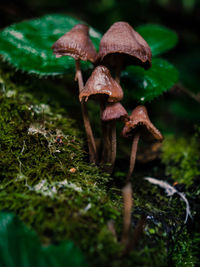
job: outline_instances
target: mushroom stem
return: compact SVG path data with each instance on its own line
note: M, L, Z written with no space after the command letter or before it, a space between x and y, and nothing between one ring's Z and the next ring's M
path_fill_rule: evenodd
M134 135L133 139L131 151L130 160L129 170L126 178L126 182L129 182L130 180L130 178L134 169L136 157L137 149L140 136L140 133L138 132Z
M135 249L135 248L139 242L142 235L145 227L146 225L147 220L147 216L146 215L142 215L136 226L134 231L131 237L130 237L128 242L125 248L123 255L124 255L128 254L131 250Z
M111 165L109 169L109 172L112 173L114 167L116 156L116 149L117 145L116 136L116 121L114 120L112 120L109 124L110 136L111 140L110 141L111 146L110 151L110 156L109 161Z
M84 86L82 75L82 73L80 65L80 60L76 60L75 62L76 64L76 68L75 81L79 80L78 81L79 89L79 93L83 90Z
M116 157L116 143L117 145L116 138L116 121L114 120L108 121L110 122L104 122L102 119L101 121L102 125L103 141L103 147L101 164L103 165L103 169L109 173L111 174L113 170ZM105 108L105 103L101 101L100 106L100 117L102 117L103 112Z
M108 161L110 151L110 147L109 130L109 125L108 123L101 120L102 133L103 137L103 149L102 153L101 164L104 170L106 170L107 169L105 165ZM102 114L105 108L105 104L102 100L100 103L100 117L102 117Z
M131 223L131 212L133 204L132 195L132 187L130 182L125 185L125 186L122 190L123 199L124 205L123 224L123 229L121 241L122 244L127 245L129 240L130 229Z
M97 155L96 146L92 130L90 123L89 118L87 107L85 102L81 101L81 107L84 124L85 129L88 143L89 154L91 163L96 163L97 159ZM81 69L80 66L80 60L76 60L76 71L75 80L78 80L79 89L79 93L83 90L84 86Z
M111 221L108 221L107 226L109 231L110 231L113 236L116 242L117 240L117 234L115 228L115 222L113 220L109 220Z
M119 85L120 83L120 77L121 73L124 60L124 59L123 55L119 55L115 60L116 62L115 77L116 83L117 81Z
M120 85L120 81L121 69L121 63L120 61L116 68L115 77L116 83L117 81Z

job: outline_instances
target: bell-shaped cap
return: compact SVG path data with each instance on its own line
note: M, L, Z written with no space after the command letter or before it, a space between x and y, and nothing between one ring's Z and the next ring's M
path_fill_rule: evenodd
M108 103L101 116L101 120L106 121L116 120L119 119L128 120L128 114L124 107L118 102L116 103Z
M80 92L79 97L80 101L85 100L83 101L87 101L89 97L94 96L100 96L98 95L104 96L102 95L107 96L107 101L110 102L118 102L122 100L123 96L123 91L121 87L112 77L108 69L104 66L99 65L95 68L90 77L87 81L83 90Z
M122 131L122 135L125 137L130 137L134 135L136 131L140 133L143 138L147 140L154 139L160 141L164 140L163 139L163 137L159 130L152 124L149 118L146 107L141 105L139 106L138 106L133 110L129 121L125 123L125 125Z
M70 56L77 60L79 59L84 61L88 61L94 62L96 58L96 51L89 36L89 29L87 25L81 24L77 24L68 32L57 40L52 46L53 52L57 57L64 56Z
M100 43L99 52L97 56L97 62L101 62L104 64L114 66L119 63L117 59L116 61L116 57L120 57L123 62L123 65L140 65L147 69L151 66L151 58L152 56L150 47L147 43L128 23L124 22L117 22L113 24L103 36Z

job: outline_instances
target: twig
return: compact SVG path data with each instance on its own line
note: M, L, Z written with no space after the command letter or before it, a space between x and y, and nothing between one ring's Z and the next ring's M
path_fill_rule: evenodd
M176 89L183 91L183 92L192 98L199 103L200 103L200 93L196 94L192 92L186 88L181 84L175 84L173 88Z

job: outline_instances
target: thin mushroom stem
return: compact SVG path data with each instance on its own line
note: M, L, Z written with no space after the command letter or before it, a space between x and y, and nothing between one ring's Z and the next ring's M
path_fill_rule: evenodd
M124 205L123 224L123 229L121 241L122 244L127 245L129 241L129 237L131 224L131 212L133 204L132 195L132 188L131 183L127 183L123 189L122 190L123 199Z
M117 240L117 235L115 227L115 222L113 220L109 220L111 221L108 221L107 226L108 230L110 231L113 236L116 242Z
M112 173L114 167L116 156L117 141L116 138L116 120L112 120L109 124L110 132L110 136L111 140L110 141L111 145L110 152L110 157L109 161L111 165L110 168L109 172Z
M109 127L108 123L101 120L102 133L103 137L103 149L101 159L101 164L104 170L106 170L106 168L105 164L108 162L110 150L110 146L109 131ZM101 100L100 105L100 117L102 117L102 114L105 108L105 104L104 101Z
M107 170L107 167L104 165L109 162L110 154L109 156L110 152L110 146L109 129L109 124L107 122L103 122L102 120L102 125L103 141L103 148L102 155L101 164L103 164L103 169Z
M83 90L84 86L82 75L82 73L80 65L80 60L76 60L75 62L76 64L76 68L75 81L78 81L79 89L79 93Z
M135 249L135 248L139 242L142 235L145 227L146 225L147 220L147 216L146 215L142 215L136 226L134 231L131 237L130 237L128 242L123 253L123 255L124 255L128 254L131 250Z
M81 107L84 124L85 129L88 143L89 154L91 163L96 163L97 159L97 155L96 146L92 130L90 123L89 118L87 107L85 102L83 101L81 101ZM79 93L83 90L84 86L81 69L80 66L80 60L76 60L76 71L75 80L78 80L79 89Z
M124 61L124 57L121 55L120 55L114 60L118 61L116 63L115 75L115 79L120 85L120 78L122 67Z
M116 70L115 77L116 83L117 81L120 85L120 81L121 69L121 62L117 65Z
M134 135L133 139L131 151L130 160L129 170L126 178L126 182L129 182L130 180L130 178L134 169L136 158L137 149L140 136L140 133L138 132Z

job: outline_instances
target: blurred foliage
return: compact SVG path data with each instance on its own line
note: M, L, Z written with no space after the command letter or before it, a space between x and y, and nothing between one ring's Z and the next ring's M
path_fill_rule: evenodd
M149 45L151 48L152 55L155 56L159 55L173 48L176 44L178 40L177 35L175 32L167 28L160 25L154 25L148 24L150 25L146 25L138 27L136 29L146 41Z
M70 241L66 241L56 246L50 245L52 246L42 247L36 234L32 231L26 227L11 213L1 212L0 215L0 265L6 267L25 267L29 266L36 267L34 266L41 267L64 267L62 266L81 267L88 266L85 261L79 249Z
M3 59L7 61L17 69L31 73L42 75L59 75L74 70L75 66L75 60L71 57L66 57L56 58L51 47L57 39L70 30L76 24L80 23L80 21L68 16L60 15L48 15L41 18L15 24L7 28L0 33L0 53L3 57ZM96 48L101 37L101 34L91 28L90 31L92 39L96 46ZM83 65L88 64L83 61Z
M47 75L55 75L68 73L74 69L74 59L71 57L62 57L58 59L53 54L51 48L52 44L62 35L71 29L76 24L81 22L68 16L58 15L48 15L38 19L15 24L3 30L0 34L0 52L5 60L16 67L15 68L42 76ZM149 101L158 96L171 87L177 81L178 77L177 70L170 64L167 61L156 59L152 63L153 67L149 71L145 71L140 67L130 68L126 73L130 81L135 79L134 86L138 90L132 90L131 97L139 100L143 102ZM147 26L142 26L138 29L142 36L149 42L153 55L159 55L174 47L178 38L174 32L164 27L156 25L145 25ZM91 28L90 31L92 40L93 40L97 49L102 35ZM85 61L82 65L86 65Z

